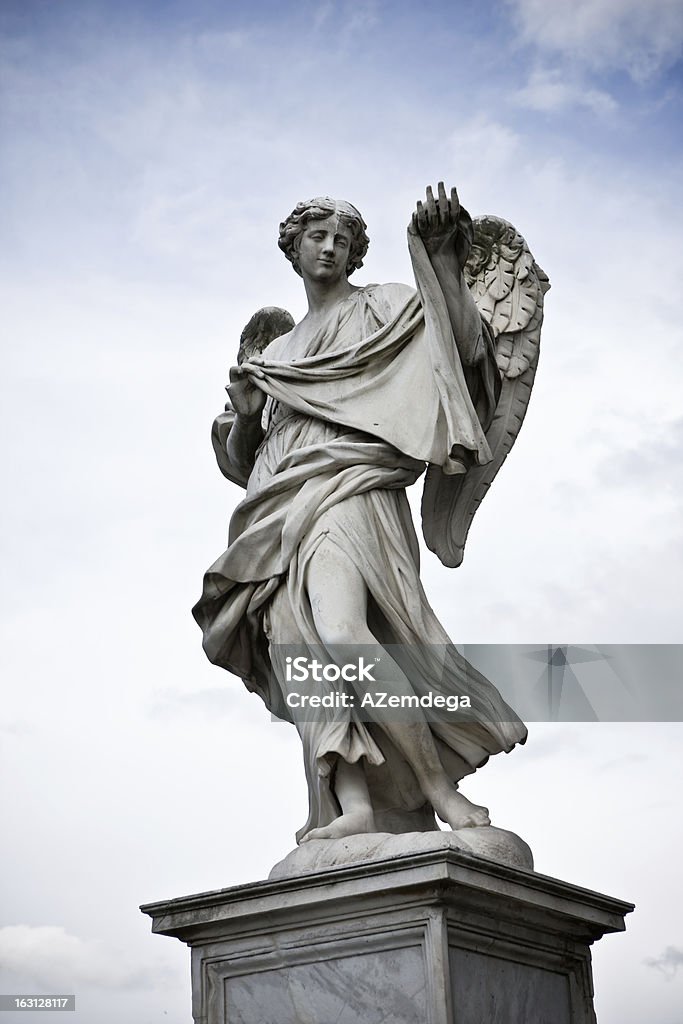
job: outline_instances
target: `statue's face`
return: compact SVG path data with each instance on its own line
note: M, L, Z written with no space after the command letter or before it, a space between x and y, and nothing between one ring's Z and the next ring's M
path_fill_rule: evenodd
M298 252L298 261L303 277L322 283L334 284L345 276L353 236L350 228L343 223L338 216L333 215L323 220L309 220L301 236Z

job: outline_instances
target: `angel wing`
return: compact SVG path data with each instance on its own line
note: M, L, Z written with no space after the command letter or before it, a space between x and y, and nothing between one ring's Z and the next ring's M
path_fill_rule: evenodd
M503 381L493 419L486 433L493 459L484 466L473 466L462 476L446 476L438 466L429 466L426 476L422 504L423 530L428 547L435 552L445 565L455 567L461 564L467 536L474 514L514 444L525 416L538 362L544 295L550 287L549 278L535 261L523 237L508 221L492 216L484 216L473 220L473 241L463 273L480 313L490 327L494 339L496 360Z
M260 355L270 342L276 338L291 331L295 325L294 319L288 311L282 308L270 306L258 310L251 318L243 330L240 339L240 343L237 358L238 366L244 361L256 355Z
M270 342L276 338L292 330L295 325L294 319L288 311L279 307L264 307L255 313L242 331L237 357L237 365L256 355L260 355ZM225 406L225 411L217 416L212 425L211 439L218 466L224 476L231 481L245 487L247 482L231 463L227 454L227 440L235 418L235 413L229 400Z

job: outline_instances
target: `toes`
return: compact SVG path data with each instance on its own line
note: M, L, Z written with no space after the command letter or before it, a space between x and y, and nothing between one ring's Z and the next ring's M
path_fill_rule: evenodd
M304 842L311 840L329 838L331 834L330 830L327 828L317 828L308 833L306 837L301 841Z
M345 838L353 835L375 831L374 819L351 815L343 815L329 825L311 830L307 835L302 838L301 843L307 842L312 840Z
M480 812L476 812L470 816L468 823L471 826L489 826L491 823L487 810L482 808Z

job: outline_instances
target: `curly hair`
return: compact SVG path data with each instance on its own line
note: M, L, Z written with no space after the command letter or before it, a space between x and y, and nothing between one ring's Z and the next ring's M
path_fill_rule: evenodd
M299 202L289 216L280 224L278 245L292 265L295 271L301 276L301 271L298 259L298 253L301 236L310 220L323 220L337 213L341 221L351 229L352 235L346 271L348 276L363 265L363 260L369 245L369 239L366 233L367 226L358 210L348 202L335 200L328 197L318 197L307 201Z

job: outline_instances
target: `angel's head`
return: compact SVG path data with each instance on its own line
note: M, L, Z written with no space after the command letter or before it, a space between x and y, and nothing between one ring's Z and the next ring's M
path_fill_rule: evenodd
M302 235L311 221L326 221L334 216L349 234L349 245L346 272L347 277L363 265L363 259L368 249L369 241L366 231L367 226L358 210L348 202L335 200L328 197L318 197L310 200L298 203L290 215L280 224L278 245L292 264L296 272L301 276L301 269L298 256Z

